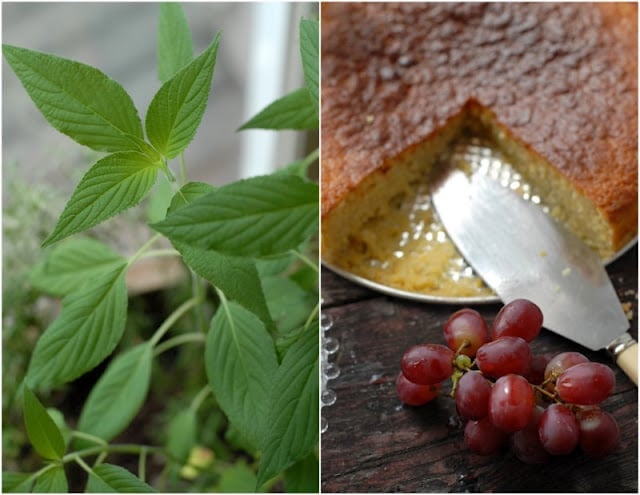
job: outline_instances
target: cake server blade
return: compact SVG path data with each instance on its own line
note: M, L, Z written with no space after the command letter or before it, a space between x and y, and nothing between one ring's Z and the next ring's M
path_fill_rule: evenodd
M607 348L630 378L637 384L637 345L628 332L629 324L600 257L582 241L555 221L537 205L522 198L516 193L485 174L477 172L470 175L458 169L449 169L433 182L432 201L446 231L462 255L482 279L505 303L518 298L526 298L536 303L542 310L544 317L544 327L593 350Z

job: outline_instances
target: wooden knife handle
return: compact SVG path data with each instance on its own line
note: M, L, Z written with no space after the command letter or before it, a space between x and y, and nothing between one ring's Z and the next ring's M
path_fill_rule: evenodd
M635 341L627 346L615 355L616 361L618 365L635 384L638 385L638 345Z

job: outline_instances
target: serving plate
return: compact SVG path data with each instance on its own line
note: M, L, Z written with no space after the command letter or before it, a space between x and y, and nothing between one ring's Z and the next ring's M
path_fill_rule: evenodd
M489 175L504 186L513 189L522 194L524 198L539 204L541 208L548 210L542 198L532 192L530 186L526 184L505 158L486 141L476 137L461 140L454 145L451 154L444 159L448 161L456 161L470 167L472 171L480 171ZM422 302L441 304L466 305L489 304L500 302L499 296L492 294L469 296L451 296L430 294L406 290L384 284L355 273L322 259L322 265L344 278L367 288L395 297ZM637 236L611 257L603 261L606 266L616 260L637 243ZM468 265L463 265L460 270L472 270ZM447 237L443 227L438 234ZM433 211L434 220L438 223L437 213Z

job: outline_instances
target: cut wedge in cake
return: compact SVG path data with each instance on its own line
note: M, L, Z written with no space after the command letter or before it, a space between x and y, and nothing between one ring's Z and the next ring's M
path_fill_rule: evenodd
M321 8L322 145L321 156L322 214L322 259L331 266L401 290L439 296L470 297L491 294L482 282L472 277L433 216L428 201L429 174L444 157L460 157L460 146L470 146L470 137L481 139L479 148L494 154L486 158L509 163L530 194L542 199L552 214L607 260L637 236L637 8L635 4L514 3L472 4L414 3L322 3Z

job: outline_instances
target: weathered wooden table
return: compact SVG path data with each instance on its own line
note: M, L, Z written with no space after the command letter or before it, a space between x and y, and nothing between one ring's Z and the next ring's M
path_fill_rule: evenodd
M591 459L579 451L555 459L542 467L522 464L508 449L499 455L485 457L470 453L463 443L463 427L457 419L453 400L443 396L420 408L404 407L396 396L394 383L402 353L411 345L422 342L444 343L441 327L457 306L418 303L382 295L355 285L323 268L322 278L323 313L334 322L327 335L337 339L341 347L329 360L340 368L340 376L328 382L328 387L337 393L336 403L321 410L329 426L321 438L322 468L322 491L330 492L638 492L638 388L614 365L617 381L614 393L602 406L618 419L621 432L620 444L614 453L602 459ZM637 246L607 267L622 303L632 303L631 332L637 339ZM544 329L532 345L533 353L572 351L582 352L591 359L612 364L605 352L592 352ZM499 309L499 304L475 306L490 323Z

